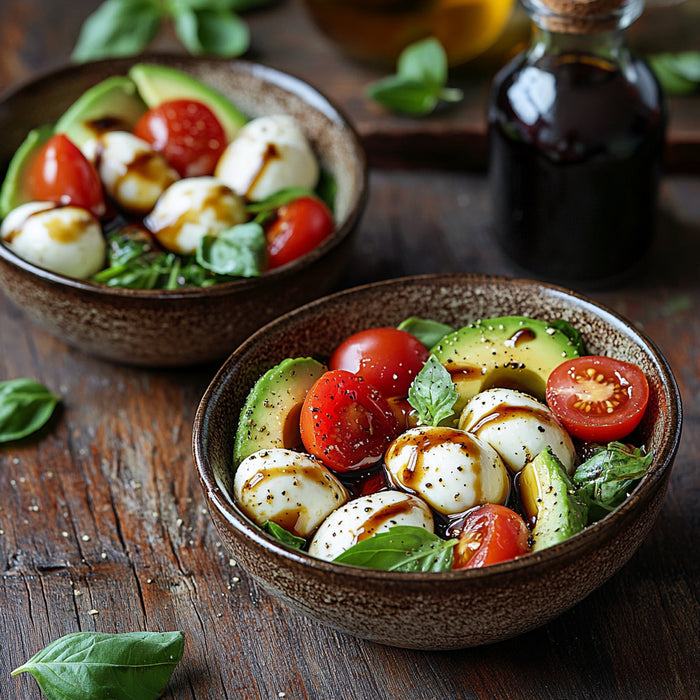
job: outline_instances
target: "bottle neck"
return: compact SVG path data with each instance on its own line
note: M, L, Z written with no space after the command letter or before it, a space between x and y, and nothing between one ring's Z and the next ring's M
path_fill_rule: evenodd
M536 26L544 31L575 36L587 36L620 32L625 29L641 15L644 5L644 0L592 0L588 2L577 2L573 0L520 0L523 6Z

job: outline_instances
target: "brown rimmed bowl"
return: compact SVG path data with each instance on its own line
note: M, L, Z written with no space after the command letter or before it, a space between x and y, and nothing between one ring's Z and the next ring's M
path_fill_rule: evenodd
M71 278L45 270L22 259L0 243L0 290L30 319L62 341L98 357L131 365L177 367L224 358L244 339L269 320L331 290L339 274L354 232L365 206L367 193L367 158L358 135L343 113L314 87L289 74L253 62L168 55L142 55L135 58L106 60L66 67L41 76L0 96L0 176L30 128L54 122L85 90L111 75L124 75L135 62L162 63L184 71L226 94L249 118L281 112L298 117L322 165L335 179L337 190L335 206L336 232L311 253L284 267L253 278L236 280L204 288L191 288L168 291L113 288Z
M615 312L563 288L526 280L471 275L427 275L371 284L317 300L270 323L240 345L220 369L201 400L194 422L193 456L209 511L223 542L238 562L269 594L300 613L339 630L383 644L414 649L456 649L500 641L542 625L575 605L617 572L635 552L654 525L666 491L681 432L682 410L678 387L669 366L652 341ZM650 402L641 426L641 436L655 456L653 466L623 505L599 522L559 545L509 562L480 569L434 573L403 573L378 571L321 561L284 547L266 536L243 515L232 500L232 452L239 415L249 389L263 372L289 356L329 355L339 342L355 331L376 326L394 326L410 315L429 317L457 327L480 318L515 314L550 320L563 317L581 331L591 353L608 355L639 364L650 383Z

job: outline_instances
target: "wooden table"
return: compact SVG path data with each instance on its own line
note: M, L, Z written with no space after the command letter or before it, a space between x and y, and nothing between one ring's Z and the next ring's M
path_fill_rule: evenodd
M54 639L72 631L184 630L187 649L171 680L164 698L208 700L274 698L339 700L483 698L691 699L700 697L698 576L700 409L700 173L688 155L681 174L670 174L663 183L661 231L653 266L627 286L590 294L630 318L656 340L676 373L685 404L684 435L661 516L650 537L618 575L569 612L538 630L496 645L460 651L424 653L377 646L325 628L283 608L260 589L226 554L206 513L191 458L191 426L197 403L217 368L213 365L175 371L132 369L96 360L63 345L32 324L0 294L0 379L30 376L61 393L63 406L37 438L0 448L0 699L31 700L41 697L34 680L26 674L11 679L10 671ZM304 76L337 100L356 122L369 147L373 167L369 203L341 287L412 273L447 271L518 274L493 246L484 171L459 168L454 158L441 169L430 145L443 150L451 130L459 149L483 144L477 119L462 125L454 115L421 121L396 119L365 103L360 86L382 73L344 60L314 30L300 6L287 2L250 17L254 40L251 57ZM66 6L47 0L4 0L0 8L0 87L67 62L81 21L99 3L85 0ZM464 115L477 113L486 83L473 81ZM422 153L394 135L413 132ZM472 167L483 163L483 151L463 161ZM696 109L698 102L686 101L673 116ZM158 41L166 48L178 48L167 32ZM381 133L389 134L389 145L381 146ZM691 128L683 139L697 138Z

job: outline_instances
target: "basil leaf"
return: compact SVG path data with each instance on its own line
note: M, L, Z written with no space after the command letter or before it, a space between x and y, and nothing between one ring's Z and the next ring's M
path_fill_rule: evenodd
M700 51L683 51L685 52L655 54L648 57L648 62L662 86L668 92L674 94L688 94L700 87Z
M450 374L432 353L424 366L414 379L408 391L408 402L416 410L420 425L438 426L441 421L453 415L453 408L458 396Z
M445 87L448 72L446 55L441 43L432 37L410 45L403 50L397 62L397 74L376 81L367 86L366 93L368 97L393 111L423 117L433 111L440 101L457 102L463 98L462 90Z
M322 167L320 170L319 180L316 187L316 192L318 196L328 207L331 213L335 214L335 204L337 193L337 182L331 173L326 169Z
M266 521L261 528L281 543L293 549L300 550L304 548L306 543L304 539L294 535L276 523L271 521Z
M24 378L0 382L0 443L13 441L21 439L37 431L49 420L60 397L52 393L44 386L35 380Z
M631 490L652 465L653 454L644 452L642 448L629 447L618 442L613 442L599 449L576 469L572 480L577 489L576 493L589 507L589 523L600 519L624 502Z
M446 83L448 71L446 54L440 42L434 38L428 38L409 45L400 55L397 64L397 74L402 78L418 81L434 90L438 90Z
M224 9L186 9L176 12L173 16L173 21L176 34L186 48L194 55L211 55L228 58L240 56L248 50L250 43L250 34L247 24L234 13Z
M454 557L453 549L457 539L445 540L421 527L411 526L395 526L384 532L378 533L357 543L333 560L337 563L389 571L406 571L437 572L451 569Z
M548 323L548 325L560 331L566 335L570 342L570 343L576 350L581 357L588 354L582 334L568 322L562 319L557 319Z
M414 336L419 340L429 349L433 348L444 336L455 331L451 326L430 319L425 319L417 317L409 317L399 324L398 329L403 330Z
M78 40L72 54L72 59L77 62L82 62L111 57L135 55L148 45L158 32L162 15L161 4L156 0L106 0L86 19L81 28Z
M261 226L254 222L250 222L232 227L214 236L210 235L205 236L200 240L196 255L197 262L203 267L218 274L250 277L259 275L261 269L264 263L266 244L264 232Z
M372 99L393 111L419 116L426 115L433 111L438 103L438 99L434 91L419 80L406 78L396 75L382 79L368 86L367 95Z
M11 672L13 676L23 672L31 672L48 700L103 700L107 698L122 698L130 700L152 700L162 695L174 669L183 656L185 640L181 631L160 633L140 632L113 634L81 632L66 635L54 641L24 664Z

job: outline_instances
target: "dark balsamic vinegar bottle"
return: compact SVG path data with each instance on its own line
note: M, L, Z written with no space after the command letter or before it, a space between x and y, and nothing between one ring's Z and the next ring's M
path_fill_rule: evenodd
M526 271L560 284L590 286L611 284L630 274L649 251L654 235L657 200L667 117L660 87L649 67L627 49L625 30L642 12L643 0L521 0L534 23L532 44L494 78L489 106L490 174L495 235L504 252Z

